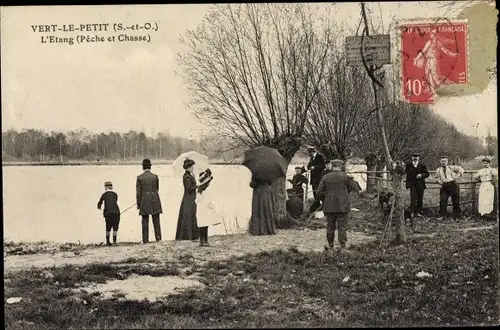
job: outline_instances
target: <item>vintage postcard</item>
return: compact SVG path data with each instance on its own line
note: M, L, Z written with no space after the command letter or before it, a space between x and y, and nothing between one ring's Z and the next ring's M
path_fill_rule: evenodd
M498 283L498 170L496 30L498 12L493 1L279 3L43 6L2 6L0 14L5 325L6 329L73 328L194 328L475 326L499 324Z

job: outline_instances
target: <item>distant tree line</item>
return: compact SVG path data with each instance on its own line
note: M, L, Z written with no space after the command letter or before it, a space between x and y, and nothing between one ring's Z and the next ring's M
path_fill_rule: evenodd
M155 159L174 159L184 152L194 150L203 153L212 158L231 158L235 156L230 153L224 153L219 145L216 152L212 147L210 138L205 138L199 141L173 136L168 133L159 133L153 137L148 136L142 132L130 131L126 133L113 132L107 133L91 133L84 128L66 133L53 131L49 132L37 129L25 129L20 131L11 129L2 133L2 157L4 161L54 161L81 160L91 161L102 160L138 160L149 157Z

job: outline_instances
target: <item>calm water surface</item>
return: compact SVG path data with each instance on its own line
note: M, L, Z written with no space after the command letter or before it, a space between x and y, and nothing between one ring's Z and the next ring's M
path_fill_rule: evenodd
M4 221L4 239L16 241L38 241L45 240L59 242L77 242L88 243L103 242L105 233L104 219L101 211L97 209L97 203L104 190L103 185L105 181L112 181L119 198L118 202L122 211L135 203L135 190L136 176L142 172L140 166L130 166L9 166L3 167ZM210 235L230 234L247 230L251 209L250 173L244 166L235 166L217 165L212 168L214 179L209 188L216 197L213 201L217 215L223 220L223 224L210 228ZM152 169L160 178L160 193L163 209L161 220L163 239L174 239L180 202L182 197L182 175L174 174L171 165L157 165ZM141 238L141 221L135 206L121 215L119 234L119 240L140 242ZM151 223L150 225L150 238L154 237ZM358 179L363 188L365 178ZM293 174L293 166L289 167L289 175Z

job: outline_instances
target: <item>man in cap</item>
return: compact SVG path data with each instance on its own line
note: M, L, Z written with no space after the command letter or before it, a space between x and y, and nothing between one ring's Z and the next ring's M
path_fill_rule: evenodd
M341 248L345 248L347 240L347 226L348 216L350 209L350 202L349 195L354 189L351 178L342 171L343 160L336 159L331 161L332 167L332 172L328 173L322 178L317 191L319 197L323 202L323 211L327 220L327 237L328 245L324 247L327 250L333 248L334 244L334 235L336 224L338 227L338 238Z
M425 179L429 177L429 173L425 165L420 160L420 155L416 153L411 154L412 162L406 165L406 188L410 189L411 205L411 209L412 215L417 216L421 216L421 212L423 207L423 199L424 191L426 188Z
M159 177L151 172L151 161L148 159L144 159L142 163L143 173L137 177L136 186L136 197L137 207L142 218L142 237L143 243L149 243L149 215L151 215L153 224L156 242L161 241L161 236L160 215L162 211L161 201L159 195Z
M310 212L313 213L318 209L320 205L320 201L317 196L317 191L320 181L322 177L322 174L325 168L325 159L323 155L317 152L315 147L309 145L307 148L310 158L309 162L307 167L310 172L310 183L313 190L314 199L314 203L310 207Z

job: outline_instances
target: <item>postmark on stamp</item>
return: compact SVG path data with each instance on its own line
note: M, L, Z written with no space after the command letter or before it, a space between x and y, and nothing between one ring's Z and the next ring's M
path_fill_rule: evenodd
M416 22L408 23L403 23L399 25L401 52L401 84L403 100L407 102L419 104L433 104L437 98L436 90L443 86L455 84L467 84L469 80L468 65L467 32L467 23L463 21L436 22L420 23Z

